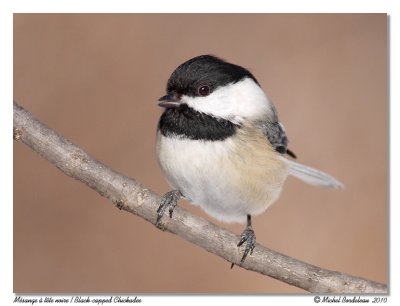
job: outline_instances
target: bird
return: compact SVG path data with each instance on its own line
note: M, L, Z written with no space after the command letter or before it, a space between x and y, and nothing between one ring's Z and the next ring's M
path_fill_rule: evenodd
M255 77L248 69L226 61L216 56L207 54L194 57L179 65L172 73L167 82L166 93L158 101L158 105L164 109L158 123L156 135L156 154L161 169L172 190L163 195L157 210L156 226L160 227L162 217L168 208L170 219L179 200L183 198L200 207L210 216L220 221L228 223L236 222L247 224L236 246L245 247L240 262L244 262L250 252L252 254L256 244L256 235L251 223L252 217L261 214L278 199L286 179L290 175L312 185L334 188L345 187L339 180L321 171L294 161L297 157L288 147L288 140L283 124L279 121L276 108L268 97Z

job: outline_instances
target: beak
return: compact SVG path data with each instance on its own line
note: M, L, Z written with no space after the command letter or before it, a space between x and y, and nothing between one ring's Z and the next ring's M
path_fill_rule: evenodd
M159 99L158 101L159 101L158 105L162 107L169 108L176 108L180 106L181 104L180 100L176 95L172 94L167 94Z

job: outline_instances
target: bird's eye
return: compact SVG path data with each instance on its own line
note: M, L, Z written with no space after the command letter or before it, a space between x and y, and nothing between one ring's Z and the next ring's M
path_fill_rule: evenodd
M209 86L205 85L203 85L199 87L198 90L198 94L201 96L207 96L209 95L211 91Z

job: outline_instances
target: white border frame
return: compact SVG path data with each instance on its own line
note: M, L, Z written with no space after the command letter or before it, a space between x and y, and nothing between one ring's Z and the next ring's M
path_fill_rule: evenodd
M399 187L394 186L400 182L399 171L399 142L400 138L397 134L400 128L399 112L400 98L399 94L400 82L399 74L400 36L399 26L400 22L399 2L395 0L367 0L305 1L287 0L271 1L249 0L244 1L224 0L205 0L193 2L178 0L154 0L138 1L116 0L105 1L73 0L2 0L0 4L0 74L1 80L0 101L0 134L1 154L0 158L2 201L0 217L1 231L1 244L2 248L0 264L0 305L12 305L15 297L13 290L12 238L13 224L13 198L12 193L13 163L11 129L12 128L13 68L12 48L13 44L13 13L109 13L128 12L143 13L147 12L158 13L187 12L206 13L218 12L223 13L380 13L386 13L390 16L389 27L390 46L389 93L390 101L397 101L390 104L390 212L390 281L389 285L390 293L387 304L391 305L400 303L399 277L400 265L398 260L392 260L400 258L399 249L399 241L394 239L399 230L399 223L396 217L400 216L399 207L400 200L399 193ZM162 296L158 295L148 296L138 296L147 305L167 304L171 303L175 305L202 304L212 302L246 305L286 305L291 302L300 305L315 304L312 296L298 296L294 295L278 296L190 296Z

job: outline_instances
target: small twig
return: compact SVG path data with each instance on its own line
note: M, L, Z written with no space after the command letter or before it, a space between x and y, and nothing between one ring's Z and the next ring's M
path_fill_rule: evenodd
M241 255L236 245L240 238L233 233L197 216L193 215L178 206L174 211L173 219L163 218L160 223L161 228L177 235L243 268L257 272L314 293L387 293L387 286L383 284L338 272L323 269L277 252L257 244L252 255L244 263L240 262ZM134 180L120 174L91 157L79 147L73 144L37 120L23 108L14 102L14 126L13 135L15 140L21 141L54 165L64 173L84 183L104 197L112 201L118 208L137 215L154 224L157 216L156 212L160 201L160 197Z

